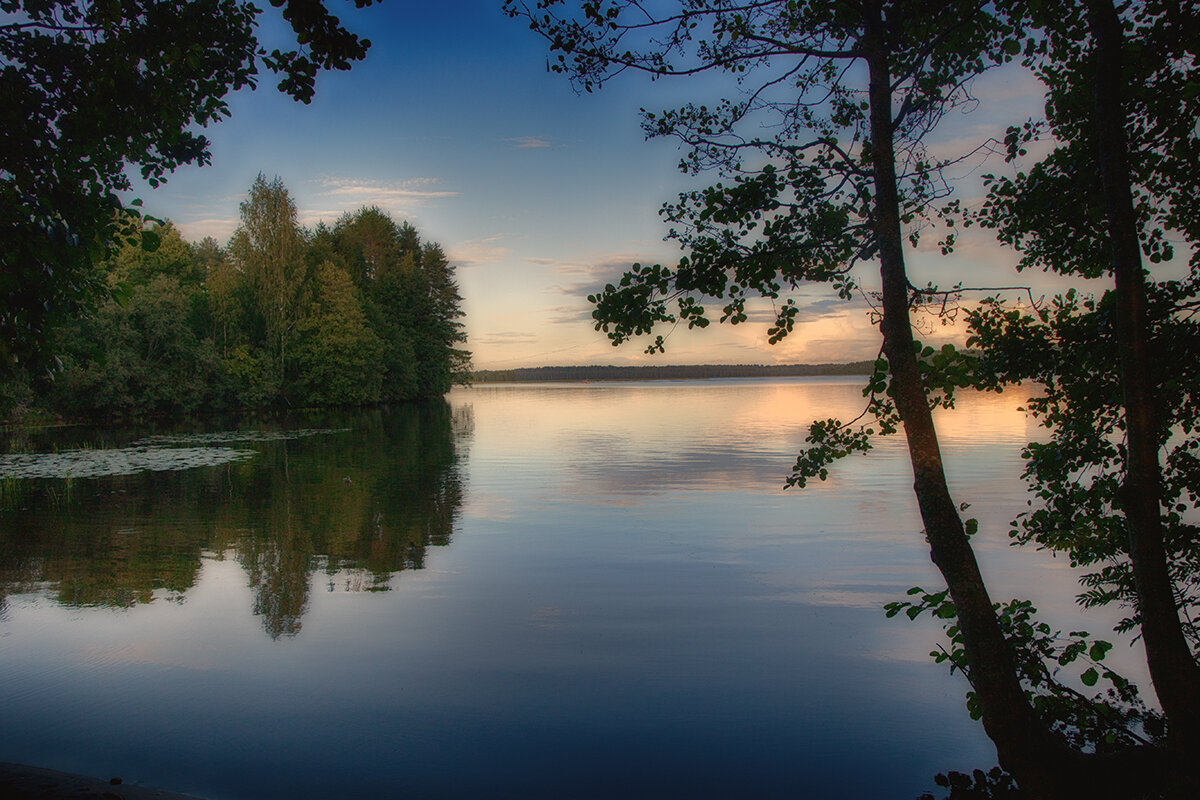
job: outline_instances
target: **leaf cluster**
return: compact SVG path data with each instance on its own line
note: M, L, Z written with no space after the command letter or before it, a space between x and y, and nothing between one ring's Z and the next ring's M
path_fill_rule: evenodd
M1019 268L1038 268L1089 278L1107 273L1110 262L1098 163L1094 156L1097 146L1093 120L1092 76L1096 67L1082 16L1062 13L1055 4L1015 2L1012 9L1017 18L1043 33L1022 57L1046 87L1046 119L1009 128L1005 141L1008 161L1018 162L1032 142L1051 136L1055 147L1043 160L1013 176L986 176L990 194L977 221L1022 253ZM1200 210L1195 202L1195 187L1200 185L1200 139L1193 124L1200 104L1200 86L1195 73L1200 51L1200 8L1167 0L1144 0L1122 5L1125 49L1121 59L1126 89L1122 101L1136 214L1144 257L1153 265L1171 260L1181 242L1200 242ZM1200 253L1190 246L1193 275L1200 266Z
M1074 747L1089 752L1106 752L1143 744L1161 738L1164 729L1160 715L1145 708L1136 685L1103 664L1113 645L1084 631L1063 632L1036 618L1037 609L1026 599L994 604L997 618L1014 655L1018 677L1033 709L1049 728L1058 732ZM971 677L971 665L957 619L957 610L947 590L934 592L915 586L908 591L909 600L897 601L885 605L888 618L903 613L911 620L927 614L944 622L949 645L930 652L935 661ZM968 694L968 709L975 720L983 714L974 690ZM1104 694L1087 694L1102 681L1107 686Z
M1015 520L1011 534L1015 542L1035 544L1068 555L1072 565L1091 568L1080 580L1085 588L1079 599L1087 607L1117 602L1132 609L1119 628L1132 631L1137 622L1133 577L1128 557L1124 513L1125 427L1121 386L1111 358L1116 345L1112 322L1114 298L1110 291L1098 299L1068 291L1034 314L991 299L970 314L968 343L981 353L976 380L982 388L1034 380L1042 390L1028 401L1027 410L1047 430L1048 440L1030 443L1025 449L1025 478L1031 490L1030 509ZM1200 504L1200 406L1200 330L1190 311L1196 290L1187 280L1151 283L1148 307L1151 341L1163 358L1155 364L1153 389L1157 399L1157 429L1163 457L1161 510L1169 568L1189 639L1200 644L1195 618L1200 599L1200 530L1194 523Z

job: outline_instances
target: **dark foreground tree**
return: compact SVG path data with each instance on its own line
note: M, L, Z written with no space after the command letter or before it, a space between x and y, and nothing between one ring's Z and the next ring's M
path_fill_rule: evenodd
M1159 455L1172 432L1163 425L1154 366L1156 346L1151 342L1145 270L1142 265L1142 228L1148 228L1147 252L1154 256L1164 228L1138 224L1127 126L1144 135L1147 122L1168 142L1137 142L1156 155L1166 155L1169 167L1151 172L1164 177L1169 192L1148 198L1158 215L1164 212L1178 219L1197 211L1195 161L1200 83L1193 70L1200 53L1200 12L1193 3L1144 3L1134 8L1128 19L1134 29L1134 47L1126 48L1124 24L1111 0L1087 0L1087 20L1092 42L1095 154L1100 173L1115 292L1115 329L1118 348L1126 439L1121 494L1140 626L1154 685L1168 722L1169 788L1173 796L1200 796L1200 667L1185 635L1167 556L1165 516L1176 534L1182 533L1187 551L1197 546L1196 527L1179 525L1181 504L1163 509L1167 499ZM1179 100L1184 108L1164 117L1161 112L1126 111L1123 67L1126 50L1163 47L1138 57L1154 65L1154 93L1172 87L1181 71L1185 77ZM1194 218L1190 226L1167 220L1166 229L1195 237ZM1173 310L1171 316L1196 300L1195 272L1187 299ZM1188 488L1193 499L1200 485L1193 477ZM1194 122L1180 131L1180 117ZM1193 249L1200 239L1190 239Z
M589 91L618 72L635 69L660 77L721 70L735 76L740 92L735 98L645 116L648 135L677 137L687 148L683 168L691 174L715 169L724 182L683 196L663 211L686 254L674 268L639 265L595 296L597 326L618 343L666 324L709 325L704 299L719 301L721 322L744 323L748 296L777 300L772 342L791 332L797 308L781 295L802 280L830 282L845 296L854 289L849 270L861 260L876 259L880 265L882 354L886 357L870 384L872 423L854 428L832 419L814 425L792 482L823 476L831 459L869 448L872 434L904 428L931 557L948 583L946 592L925 593L919 602L895 604L891 611L931 609L953 620L951 657L972 683L971 707L996 745L999 758L1028 795L1038 797L1129 797L1157 793L1163 786L1163 754L1130 714L1115 721L1089 698L1053 677L1057 667L1085 656L1100 662L1108 646L1077 635L1058 644L1022 600L994 606L980 575L963 518L948 491L930 407L952 402L955 388L973 382L972 364L951 348L940 355L914 341L910 310L929 294L910 284L903 259L906 238L915 244L922 222L948 189L922 145L923 137L949 108L966 99L965 83L988 65L1040 47L993 4L861 1L748 3L690 0L662 7L618 0L580 3L577 12L564 12L558 0L528 4L510 0L507 9L548 40L552 66ZM1132 700L1132 688L1123 683L1114 689ZM1083 672L1083 684L1095 684L1096 671ZM663 350L661 334L647 350Z
M1200 50L1200 7L1156 0L1125 4L1092 0L1044 9L1034 4L1011 4L1043 32L1027 59L1047 86L1046 129L1058 143L1046 158L1013 178L994 179L983 221L1022 252L1022 265L1085 278L1111 274L1113 289L1097 300L1068 294L1034 315L993 301L972 318L973 344L985 350L984 384L1034 378L1046 388L1032 408L1053 435L1049 442L1030 446L1027 474L1040 503L1020 521L1020 538L1067 553L1074 563L1096 568L1083 578L1085 606L1119 602L1131 608L1122 628L1139 631L1165 722L1165 773L1170 795L1184 797L1200 795L1195 753L1200 752L1200 668L1196 660L1200 530L1192 522L1200 494L1196 398L1200 393L1197 359L1200 336L1194 313L1200 302L1200 206L1197 202L1200 96L1194 65ZM1176 248L1192 253L1190 276L1156 281L1144 266L1171 260ZM1040 127L1031 124L1009 132L1010 157L1016 159Z
M208 163L208 141L198 130L228 115L227 95L240 88L255 85L261 65L280 76L279 89L300 101L309 102L319 69L345 69L365 56L369 43L346 30L320 0L271 0L294 30L297 49L265 51L254 36L260 9L239 0L109 0L0 1L0 128L4 131L0 151L0 370L48 355L41 346L48 323L83 308L106 288L99 264L122 239L139 239L137 225L118 193L131 188L127 170L134 170L153 187L179 165ZM352 0L357 8L371 5L375 0Z

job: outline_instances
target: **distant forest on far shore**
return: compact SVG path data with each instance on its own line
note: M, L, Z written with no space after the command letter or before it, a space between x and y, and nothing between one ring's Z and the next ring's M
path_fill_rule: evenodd
M874 369L872 360L833 364L741 365L710 364L706 365L666 365L632 366L602 365L529 367L504 370L478 370L471 375L474 383L522 382L672 380L730 378L859 375L870 375Z

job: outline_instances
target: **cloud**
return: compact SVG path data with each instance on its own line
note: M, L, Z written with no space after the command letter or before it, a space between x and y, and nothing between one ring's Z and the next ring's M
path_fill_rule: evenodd
M501 262L508 258L512 252L511 248L500 243L509 238L509 234L498 234L482 238L461 241L448 247L446 252L449 260L459 266L474 266Z
M532 149L551 148L556 146L548 139L541 136L520 136L505 138L504 141L513 143L519 149Z
M952 180L977 172L986 165L1003 163L1004 150L1003 139L1006 130L1002 127L983 125L974 125L965 129L959 128L955 136L930 140L926 144L926 155L935 160L958 161L947 170L952 172L946 176Z
M565 279L562 283L546 285L544 292L581 297L601 289L604 284L617 281L634 263L651 264L664 262L662 258L633 253L612 253L597 256L591 259L566 261L559 259L537 258L526 257L525 262L548 267Z
M539 337L529 332L517 331L499 331L472 338L471 345L488 344L506 345L511 344L532 344L539 341Z
M427 201L461 196L459 191L433 189L439 182L437 178L420 177L398 182L390 182L326 176L315 179L320 187L315 196L331 199L345 210L371 204L386 207L410 207L424 205Z
M546 307L541 310L549 324L556 325L575 325L586 324L590 325L593 321L591 304L582 304L580 305L562 305Z
M366 206L378 206L387 210L412 209L437 200L461 196L460 192L436 188L441 180L431 177L418 177L402 181L392 182L330 176L320 176L309 183L316 184L315 191L294 193L292 197L298 204L298 221L302 225L310 227L322 221L329 223L347 213ZM239 216L204 216L214 206L227 207L234 211L246 196L239 194L216 198L210 202L189 201L187 207L195 210L197 217L174 220L185 237L197 240L209 234L219 240L229 239L240 223Z
M221 243L230 238L240 223L240 219L236 217L209 217L184 221L172 219L172 223L176 226L186 240L197 242L207 236L211 236Z

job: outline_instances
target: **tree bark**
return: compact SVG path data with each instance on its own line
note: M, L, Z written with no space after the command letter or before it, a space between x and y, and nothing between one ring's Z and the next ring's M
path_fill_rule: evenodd
M860 45L869 70L870 139L872 150L875 192L873 223L879 251L883 301L882 329L891 378L891 393L903 422L914 475L914 487L932 559L944 577L956 609L972 684L981 708L984 727L996 747L1000 762L1031 798L1101 797L1128 798L1131 778L1128 760L1103 758L1077 753L1038 719L1018 680L1013 654L1003 634L961 518L949 492L930 406L920 374L909 315L909 282L906 275L895 162L891 79L887 30L879 0L864 2L864 33Z
M1129 167L1121 75L1123 27L1111 0L1087 0L1088 24L1093 40L1095 124L1098 157L1111 247L1116 299L1115 322L1126 425L1126 448L1122 502L1126 522L1142 632L1151 678L1168 722L1169 745L1174 771L1186 771L1174 779L1183 782L1174 790L1181 796L1200 796L1200 777L1193 765L1200 757L1200 670L1183 633L1167 563L1161 515L1162 479L1158 441L1159 428L1146 309L1146 289Z

